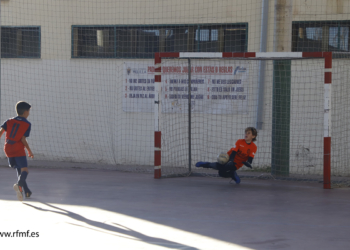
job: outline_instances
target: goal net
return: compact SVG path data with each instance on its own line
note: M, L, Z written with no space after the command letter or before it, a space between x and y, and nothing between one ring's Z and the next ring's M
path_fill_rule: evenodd
M161 176L183 176L192 174L217 175L216 171L210 169L196 168L195 163L199 161L215 162L219 152L226 152L235 145L236 140L244 138L245 127L255 127L259 130L256 143L258 150L253 162L253 170L243 167L239 171L242 176L249 177L294 179L327 182L328 169L330 153L327 149L331 134L341 134L343 127L331 127L331 83L338 89L345 84L344 78L338 75L345 73L336 71L333 81L330 79L332 58L325 59L322 53L251 53L245 53L245 57L220 57L221 53L181 53L169 55L160 53L161 63L157 64L157 54L156 60L161 82L159 110L156 115L159 120L159 129L161 136L161 149ZM337 152L337 157L332 158L331 171L333 183L346 183L350 174L350 168L346 165L338 163L341 156ZM331 144L335 148L342 143L342 138L337 137ZM335 66L343 65L339 61Z
M166 176L196 174L215 176L217 172L195 168L196 161L215 161L217 154L228 151L238 139L242 138L246 127L253 126L258 129L258 152L253 163L253 172L244 167L238 172L248 177L313 179L322 182L324 167L324 94L324 73L332 73L331 118L332 123L331 147L331 179L340 183L349 176L350 140L350 116L349 55L350 17L349 13L350 1L249 1L216 0L212 1L138 1L86 0L82 1L2 0L0 5L1 23L1 47L0 112L2 122L16 115L14 107L19 100L28 101L33 107L28 119L33 125L28 141L36 157L28 159L30 167L106 169L153 174L157 169L157 175ZM160 65L169 72L159 72L154 63L155 52L218 52L223 53L242 52L287 51L300 52L333 51L332 72L325 72L324 57L271 57L201 58L191 57L191 89L188 88L188 58L163 57ZM7 168L8 162L4 151L0 149L0 165ZM163 88L156 89L155 74L163 79ZM189 110L188 96L194 96Z

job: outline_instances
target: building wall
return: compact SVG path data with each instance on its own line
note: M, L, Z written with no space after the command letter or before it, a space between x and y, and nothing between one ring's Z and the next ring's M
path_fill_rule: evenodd
M259 1L239 1L234 4L229 0L213 2L214 1L186 1L182 0L174 2L175 1L113 1L107 0L97 1L93 0L83 1L53 1L37 0L28 2L24 0L11 0L7 2L2 2L2 25L20 26L25 25L37 25L41 26L42 40L42 59L70 59L71 55L71 25L117 25L136 24L140 25L167 24L189 24L212 23L234 23L249 22L249 40L248 49L252 51L256 51L256 46L259 46L260 12Z

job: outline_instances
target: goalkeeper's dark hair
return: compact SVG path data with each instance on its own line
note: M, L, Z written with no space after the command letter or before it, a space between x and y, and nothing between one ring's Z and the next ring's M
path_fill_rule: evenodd
M245 129L245 132L251 131L252 135L256 137L251 140L253 141L253 142L257 140L256 138L257 138L258 134L257 130L255 130L257 129L253 127L249 127Z
M31 107L32 106L28 103L23 101L19 101L16 105L16 111L18 115L24 115L22 114L26 111L29 111Z

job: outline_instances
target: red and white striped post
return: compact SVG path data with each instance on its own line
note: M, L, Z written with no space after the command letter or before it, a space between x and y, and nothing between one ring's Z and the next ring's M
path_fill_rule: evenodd
M331 189L331 98L332 92L331 88L332 80L332 52L303 52L303 57L308 57L325 58L325 64L324 71L325 69L324 78L324 157L323 179L324 186L323 184L324 189Z
M331 189L331 101L332 89L331 91L332 83L332 52L323 52L325 60L325 77L324 84L325 82L324 89L324 189Z
M154 146L154 178L157 179L161 178L161 133L159 125L159 114L161 111L160 101L161 97L161 58L158 52L155 55L155 111L154 109L155 117L155 134L154 139L155 137Z
M155 113L154 111L155 117L155 139L154 150L155 148L154 155L154 178L156 179L160 179L161 177L161 137L160 124L161 108L162 110L161 101L161 65L162 57L177 58L179 57L179 53L155 53Z

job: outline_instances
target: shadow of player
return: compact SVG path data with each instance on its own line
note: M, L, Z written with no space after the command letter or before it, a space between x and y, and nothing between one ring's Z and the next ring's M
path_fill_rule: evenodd
M31 204L23 203L23 204L43 212L50 212L62 215L67 216L75 220L83 222L91 226L96 227L96 229L92 228L82 225L71 223L67 223L72 225L82 227L103 233L107 233L99 229L108 230L111 235L128 239L138 241L142 241L148 244L158 245L169 248L189 250L198 250L198 248L193 247L174 242L159 238L148 236L124 226L116 223L111 223L117 226L108 225L104 223L88 219L76 213L60 208L44 202L39 202L47 206L60 211L56 211L35 206ZM118 233L126 236L117 235L113 233Z

